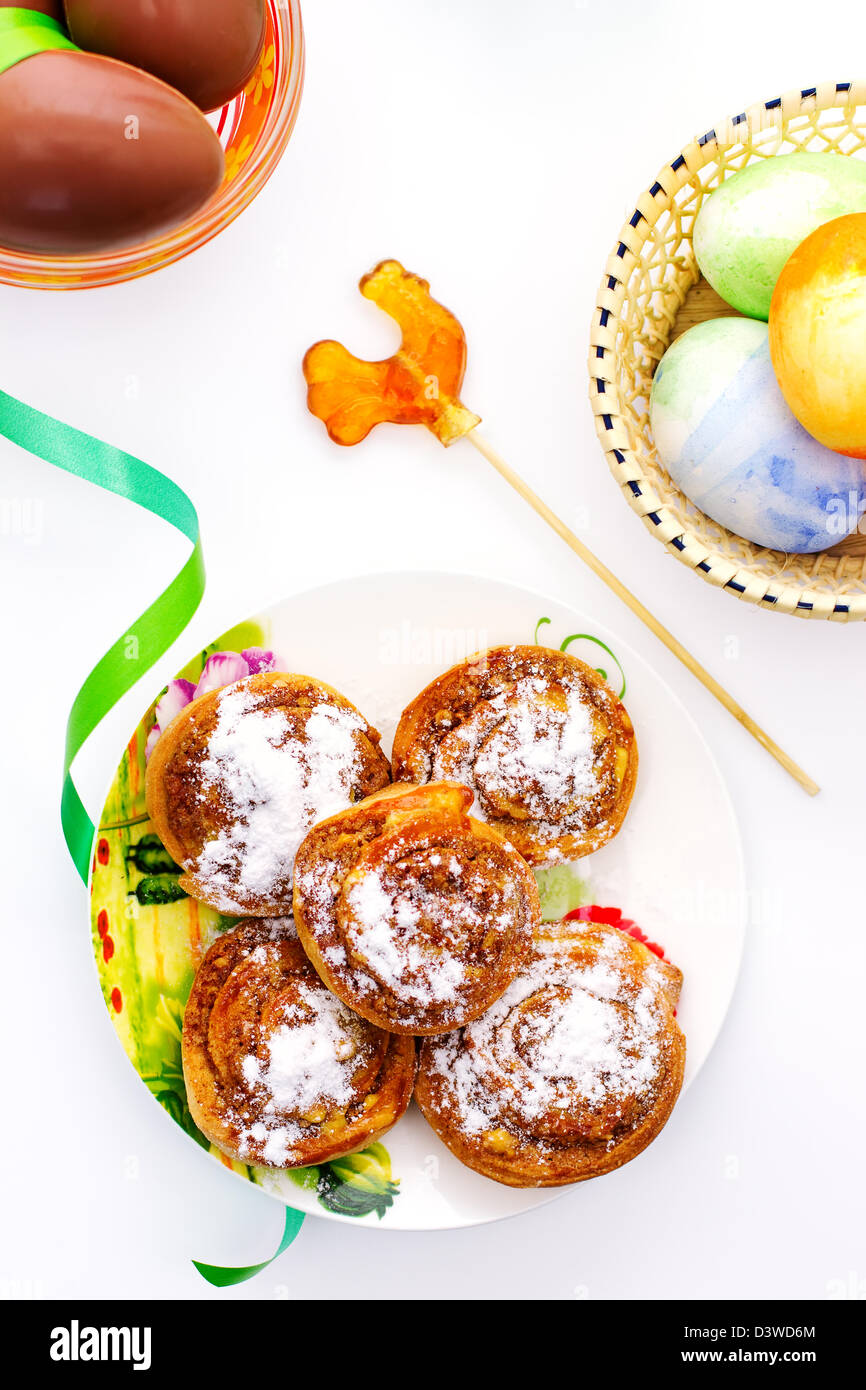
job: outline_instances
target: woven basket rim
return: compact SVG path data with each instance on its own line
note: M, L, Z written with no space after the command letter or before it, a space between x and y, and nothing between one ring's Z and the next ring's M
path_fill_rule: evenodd
M803 112L866 106L866 81L831 83L794 90L748 107L696 137L662 168L636 202L633 213L623 225L602 277L592 322L589 365L590 397L596 428L608 465L630 506L671 554L715 587L731 591L739 600L804 617L841 621L866 620L866 593L841 596L802 584L786 584L783 575L773 578L736 565L680 521L663 501L642 464L641 451L632 447L625 436L625 415L618 374L610 369L617 356L614 346L631 271L640 261L640 251L659 218L673 207L676 194L719 155L739 143L736 132L779 128L780 123ZM778 554L754 545L756 556Z

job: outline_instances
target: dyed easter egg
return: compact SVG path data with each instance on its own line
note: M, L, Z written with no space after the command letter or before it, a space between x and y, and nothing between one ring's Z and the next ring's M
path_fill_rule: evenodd
M150 72L175 87L206 112L217 109L236 96L250 78L261 55L265 36L265 0L64 0L70 35L81 48L127 62Z
M795 248L819 226L846 213L866 212L866 161L844 155L800 153L763 159L728 178L702 205L694 225L693 244L698 263L706 279L729 304L748 316L767 320L773 291L783 267Z
M217 137L197 107L162 82L136 68L69 47L37 52L0 72L0 244L15 250L45 254L94 254L141 242L168 231L191 217L217 191L224 173L224 155Z
M777 383L770 356L767 324L753 320L728 318L700 323L669 347L656 372L651 392L650 418L657 451L672 480L690 500L715 521L758 545L787 552L806 553L827 549L855 528L866 505L866 478L859 464L824 447L802 428L788 408Z
M780 387L793 413L810 434L832 449L861 459L866 458L866 213L842 217L817 229L791 256L780 277L773 296L770 315L770 350Z

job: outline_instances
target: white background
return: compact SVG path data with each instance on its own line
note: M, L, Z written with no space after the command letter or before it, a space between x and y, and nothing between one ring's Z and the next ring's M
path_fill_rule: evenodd
M745 964L728 1023L706 1067L659 1141L637 1162L510 1223L458 1232L403 1236L310 1219L292 1249L257 1280L229 1292L209 1289L189 1259L241 1265L270 1255L282 1228L282 1210L263 1194L232 1180L159 1111L118 1048L95 981L82 889L62 846L58 808L63 731L68 706L89 667L177 569L186 552L164 525L0 442L1 497L35 504L36 535L2 535L2 844L4 849L2 1291L13 1296L588 1298L834 1296L864 1280L862 1150L864 627L799 621L749 607L707 586L666 555L626 506L605 467L588 407L585 363L590 319L605 258L636 196L689 138L753 101L820 81L850 79L863 42L861 3L725 6L556 0L307 0L308 78L297 129L276 176L252 207L208 248L144 281L66 296L0 288L0 383L4 389L161 467L191 493L201 514L209 571L208 597L186 638L132 697L87 761L87 791L104 786L126 734L151 693L201 642L290 591L361 571L418 567L476 571L538 588L595 615L646 656L699 718L726 774L745 838L751 909ZM338 451L306 412L299 360L314 338L336 335L368 358L393 350L394 328L354 290L359 275L386 254L421 272L465 324L471 353L464 394L503 453L823 785L811 802L502 484L468 445L445 451L421 430L380 429L355 451Z

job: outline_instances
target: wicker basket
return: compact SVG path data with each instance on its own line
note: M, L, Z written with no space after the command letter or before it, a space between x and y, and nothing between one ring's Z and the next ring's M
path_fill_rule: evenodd
M819 555L787 555L755 546L712 521L677 489L659 461L649 427L648 399L652 375L671 338L680 312L688 314L687 298L701 279L692 247L692 227L704 198L732 173L760 159L802 150L856 154L866 149L866 83L838 83L792 92L751 108L693 141L667 166L640 198L607 264L592 327L590 364L591 398L598 431L610 468L631 506L672 553L714 585L726 589L748 602L804 617L845 621L866 619L866 537L858 535ZM716 312L735 312L720 305Z

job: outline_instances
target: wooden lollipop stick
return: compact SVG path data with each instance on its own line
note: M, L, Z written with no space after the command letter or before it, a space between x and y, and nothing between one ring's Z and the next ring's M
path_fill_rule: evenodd
M596 556L575 535L478 432L479 417L465 407L459 398L466 364L466 338L458 319L430 295L428 282L393 260L382 261L360 281L361 292L388 313L401 327L401 345L397 352L385 361L364 362L335 340L322 340L311 347L303 358L309 410L325 423L332 440L347 447L358 443L379 423L423 424L446 446L466 437L535 511L811 796L819 791L818 785L784 752Z
M464 435L510 485L561 538L571 549L631 610L725 708L798 783L812 797L821 789L804 771L746 712L720 684L652 614L640 601L584 544L510 466L486 440L475 427Z

